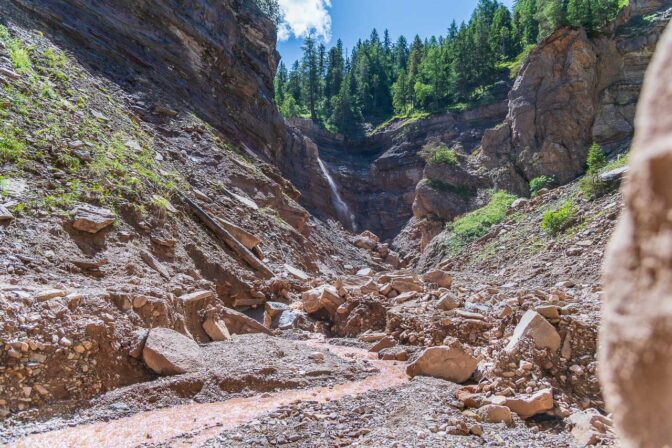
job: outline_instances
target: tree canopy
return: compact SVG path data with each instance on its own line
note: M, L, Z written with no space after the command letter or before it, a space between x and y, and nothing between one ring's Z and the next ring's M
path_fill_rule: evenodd
M395 115L406 115L417 112L432 113L445 111L452 106L471 102L487 96L490 88L508 75L508 66L523 52L561 26L584 27L590 33L597 33L617 14L622 0L517 0L512 11L496 0L479 0L469 21L461 24L451 23L445 36L422 39L416 35L410 43L404 36L393 43L387 30L381 35L375 28L366 40L359 40L348 55L341 41L328 50L311 36L305 39L302 58L289 69L281 63L276 79L276 101L285 116L305 116L341 131L353 130L362 121L378 122Z

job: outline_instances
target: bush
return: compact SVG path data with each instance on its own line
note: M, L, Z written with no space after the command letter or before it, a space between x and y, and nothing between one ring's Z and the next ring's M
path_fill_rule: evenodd
M579 181L579 186L585 198L592 201L606 194L609 190L609 185L600 179L600 175L596 173L592 174L588 174Z
M529 184L530 186L530 190L533 197L542 189L549 187L552 183L552 179L546 176L540 176L531 180Z
M441 164L456 166L459 164L459 160L456 151L447 147L447 146L442 143L437 144L432 144L425 146L421 152L421 155L428 163L436 165Z
M603 168L607 165L607 159L599 144L593 143L590 148L588 153L587 162L587 174L596 174Z
M555 235L565 230L570 224L576 215L577 211L576 205L571 201L567 201L559 208L545 213L543 217L541 226L543 231L551 235Z

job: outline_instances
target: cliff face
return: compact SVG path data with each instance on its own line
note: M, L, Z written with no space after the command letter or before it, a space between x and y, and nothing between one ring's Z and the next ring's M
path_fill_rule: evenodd
M529 194L529 180L542 175L554 178L558 184L567 183L584 172L588 148L593 141L610 150L626 149L632 137L635 108L646 70L664 26L670 20L667 13L659 13L656 19L645 19L638 15L661 7L655 2L641 2L618 24L612 37L589 38L583 30L563 29L557 31L532 51L509 95L509 112L502 126L486 131L482 143L482 165L488 169L495 187L508 190L520 195Z
M144 92L150 86L160 87L167 94L161 100L172 108L180 108L185 105L201 118L210 123L231 139L244 144L257 153L270 156L274 148L284 145L284 126L273 103L273 79L278 60L275 27L251 0L224 0L212 2L202 0L170 1L144 0L118 0L111 2L88 0L10 0L0 5L4 15L36 25L58 39L64 39L82 61L123 83L130 92ZM151 108L156 98L142 98L144 104L135 105L138 109Z
M391 124L380 132L365 138L353 140L326 132L311 122L304 120L291 120L289 124L295 137L288 146L285 156L278 159L278 165L302 193L302 204L318 216L336 218L330 199L329 187L317 163L318 156L322 159L337 183L343 198L355 216L355 227L359 230L370 229L385 239L394 239L415 212L425 215L436 213L450 218L467 207L458 203L447 204L446 198L424 188L422 184L426 163L419 154L426 144L441 143L449 147L459 147L464 155L471 153L479 144L484 130L501 121L506 113L506 102L501 102L460 113L443 114L412 122L402 120ZM480 185L482 179L478 180L464 170L456 175ZM445 181L448 176L435 170L429 174L438 182ZM416 188L421 198L416 200ZM441 204L451 209L446 212Z

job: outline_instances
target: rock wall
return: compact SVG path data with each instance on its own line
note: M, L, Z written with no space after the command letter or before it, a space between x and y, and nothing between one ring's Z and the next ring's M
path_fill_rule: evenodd
M631 161L631 175L625 190L626 207L607 255L604 280L607 294L601 331L600 365L604 394L626 446L651 447L666 446L672 439L672 427L669 422L672 405L672 357L669 350L672 339L672 311L670 304L672 294L672 232L670 223L672 214L672 117L669 113L672 108L672 29L668 29L659 46L659 50L646 77L645 87L638 108L635 139Z
M118 0L111 2L88 0L8 0L0 5L3 16L29 23L39 27L59 40L64 39L80 60L122 82L132 92L144 92L155 86L163 90L162 102L179 109L185 106L221 131L229 138L247 146L256 153L271 156L274 149L284 146L285 132L283 123L273 103L273 79L279 58L275 48L276 32L272 23L251 0L224 0L213 2L202 0ZM154 98L142 98L137 107L139 113L152 109ZM171 111L162 111L170 116Z
M669 20L669 14L660 12L655 20L642 19L641 14L659 10L662 6L661 1L639 3L626 12L621 25L616 26L613 36L588 37L582 29L559 29L532 51L509 95L509 112L503 124L486 132L483 138L481 162L488 170L495 186L524 196L529 193L529 181L538 176L553 177L558 184L567 183L583 173L588 149L591 143L596 142L608 150L615 151L628 148L632 135L635 105L639 96L644 74L664 26Z
M288 123L294 130L284 157L277 159L280 168L302 193L302 204L318 217L336 217L335 211L329 200L329 190L317 164L317 155L324 161L340 188L341 194L355 216L357 230L371 230L385 240L394 238L413 215L416 189L422 189L422 200L416 204L416 212L425 215L435 214L453 216L464 209L457 204L449 204L449 210L444 212L440 206L447 203L441 191L425 190L421 181L425 176L425 162L418 154L427 143L440 142L450 147L459 147L465 157L478 147L484 130L501 121L506 113L506 103L502 101L461 113L444 114L413 122L403 120L394 122L380 132L364 138L352 139L330 133L307 120L292 120ZM430 170L437 181L448 181L450 176ZM455 175L461 178L468 178L478 183L472 175L465 171Z

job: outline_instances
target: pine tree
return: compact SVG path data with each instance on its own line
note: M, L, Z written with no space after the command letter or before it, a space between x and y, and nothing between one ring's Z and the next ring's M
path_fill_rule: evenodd
M304 53L302 65L303 75L305 80L304 85L305 104L308 106L311 117L315 122L318 118L317 109L319 98L319 57L314 36L308 36L304 41L303 49Z
M276 75L274 87L275 87L275 100L276 104L281 105L284 103L285 97L285 92L287 87L288 79L288 72L285 64L281 61Z

